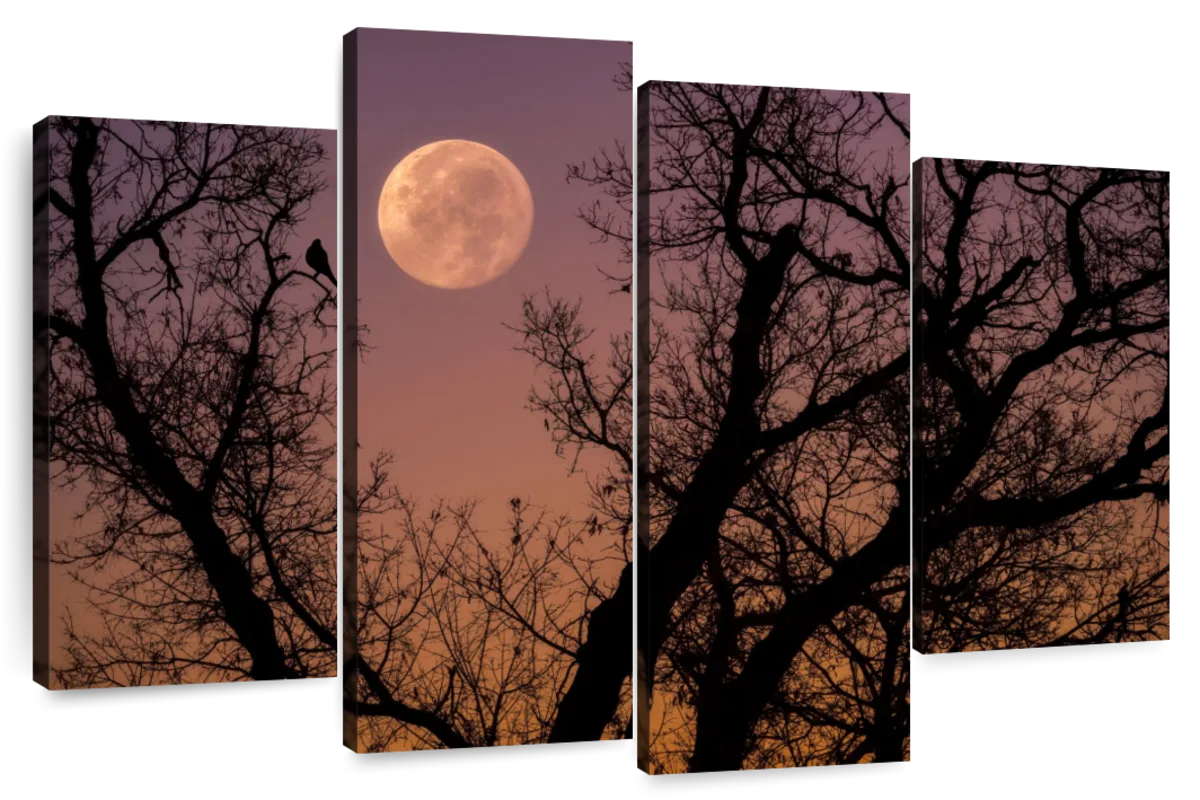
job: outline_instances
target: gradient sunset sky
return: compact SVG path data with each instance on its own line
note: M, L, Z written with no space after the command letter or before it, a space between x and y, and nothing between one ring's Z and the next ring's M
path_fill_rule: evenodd
M630 329L632 312L629 294L612 294L597 268L613 271L620 254L615 244L601 245L575 212L599 196L595 189L566 182L567 165L588 159L617 140L628 146L632 137L632 94L619 91L612 79L632 56L630 43L521 37L359 29L358 34L358 159L357 167L359 213L355 228L358 238L359 323L370 328L365 341L373 348L359 366L358 387L345 387L346 402L357 402L360 480L365 480L367 462L382 450L394 451L393 483L424 506L441 497L451 502L475 497L482 501L476 520L485 532L505 519L508 497L519 496L554 513L582 514L587 492L583 477L568 477L569 460L557 456L540 416L525 409L530 387L543 381L529 356L513 351L519 337L501 325L519 322L523 296L543 292L583 301L583 320L596 331L593 342L603 357L609 335ZM384 247L376 217L379 194L389 173L407 154L429 142L462 138L487 145L505 155L523 174L533 195L534 223L527 249L507 274L479 288L448 290L422 284L397 267Z

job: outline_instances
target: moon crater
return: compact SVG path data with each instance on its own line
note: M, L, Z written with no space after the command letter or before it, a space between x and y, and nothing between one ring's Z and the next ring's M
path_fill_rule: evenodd
M378 215L379 228L385 247L396 265L421 282L443 288L468 288L483 285L501 276L511 268L526 247L532 229L533 203L529 187L519 170L505 156L488 146L465 140L445 140L428 144L407 155L389 174L379 198Z

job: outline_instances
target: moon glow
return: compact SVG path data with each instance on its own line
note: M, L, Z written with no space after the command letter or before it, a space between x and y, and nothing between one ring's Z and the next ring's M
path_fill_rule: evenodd
M520 256L529 241L533 220L532 194L522 174L505 156L488 146L465 140L443 140L422 146L406 156L392 169L379 196L378 226L388 254L401 269L423 283L442 288L471 288L490 282L507 272Z

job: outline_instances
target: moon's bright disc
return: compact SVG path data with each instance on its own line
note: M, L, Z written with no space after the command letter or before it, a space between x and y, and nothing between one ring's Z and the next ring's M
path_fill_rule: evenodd
M445 140L428 144L410 153L392 170L381 192L378 209L378 224L384 244L395 263L411 276L427 284L443 288L467 288L482 285L504 274L520 258L532 231L533 207L531 191L521 173L504 155L484 145L466 140Z

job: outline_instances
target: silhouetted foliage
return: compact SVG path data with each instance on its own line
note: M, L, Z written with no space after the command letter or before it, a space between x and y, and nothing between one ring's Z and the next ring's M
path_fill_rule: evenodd
M638 747L643 768L658 772L700 771L907 759L908 715L908 246L906 97L857 93L699 84L653 83L643 86L641 135L649 137L638 223L647 236L638 261L652 273L649 341L649 549L641 563L648 590L639 595L639 645L654 724Z
M631 613L605 615L629 560L631 498L629 334L613 338L609 361L601 367L584 350L588 337L577 321L578 307L551 300L544 307L529 299L525 307L522 348L551 371L544 389L531 394L531 408L544 414L555 445L576 464L580 451L596 448L608 454L605 465L587 475L591 489L591 509L585 518L554 514L519 497L509 498L509 522L502 538L476 529L474 503L418 505L395 490L388 478L388 454L376 460L358 494L359 550L358 632L360 692L356 708L369 750L502 745L624 737L631 717L628 680ZM597 624L623 626L626 645L620 652L597 651L588 641ZM613 687L604 683L614 665L618 670Z
M917 647L931 651L1032 647L1166 638L1168 622L1168 319L1169 185L1167 173L938 159L921 161L923 243L917 334L920 377L917 519L920 603Z
M68 614L65 663L56 673L67 687L318 676L334 674L336 653L335 347L335 298L285 252L313 199L328 187L320 166L328 157L316 132L293 129L57 118L52 125L50 314L34 324L49 327L51 360L50 412L55 483L85 492L84 522L97 526L57 546L54 556L87 591L84 617Z

